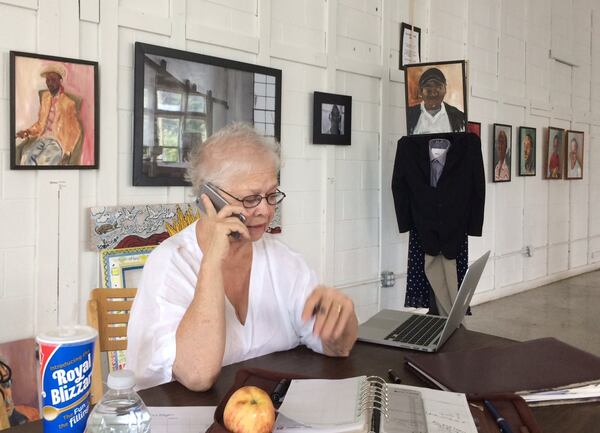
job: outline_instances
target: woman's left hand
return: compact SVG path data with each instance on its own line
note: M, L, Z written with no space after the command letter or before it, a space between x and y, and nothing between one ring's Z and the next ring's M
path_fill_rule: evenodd
M354 304L350 298L335 288L323 286L317 286L309 296L305 304L302 315L302 320L306 322L313 316L315 316L315 321L313 329L313 334L320 337L322 341L325 353L331 356L348 356L356 340L357 335L358 321L354 309Z

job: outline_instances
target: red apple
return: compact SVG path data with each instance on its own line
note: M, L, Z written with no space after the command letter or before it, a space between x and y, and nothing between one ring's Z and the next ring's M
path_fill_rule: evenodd
M225 427L233 433L267 433L271 432L275 421L275 409L268 393L258 387L252 386L244 386L235 391L228 400L224 410L223 419Z

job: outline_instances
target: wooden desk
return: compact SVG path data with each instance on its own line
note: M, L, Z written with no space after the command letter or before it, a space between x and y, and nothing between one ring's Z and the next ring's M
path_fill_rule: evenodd
M236 372L241 368L260 368L284 372L301 373L308 376L328 378L341 378L362 375L378 375L387 379L387 369L392 368L399 374L404 384L411 385L424 386L424 384L404 367L404 355L408 351L365 343L357 343L350 357L341 359L319 355L303 347L289 351L272 354L224 367L218 381L212 389L205 393L191 392L175 381L139 392L147 406L172 406L217 405L233 383ZM600 423L600 405L596 403L555 406L532 409L544 433L589 433L596 432ZM466 330L461 327L444 345L442 351L451 351L495 345L509 341L502 338ZM42 432L41 422L36 422L6 430L11 433Z

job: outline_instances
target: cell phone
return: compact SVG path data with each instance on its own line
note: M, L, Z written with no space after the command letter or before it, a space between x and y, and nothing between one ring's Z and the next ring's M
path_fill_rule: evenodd
M218 212L226 205L230 203L219 194L218 190L215 186L210 183L206 183L201 186L200 190L200 194L206 194L209 198L214 206L216 211ZM206 213L206 210L199 196L196 200L196 204L202 211ZM237 217L244 224L246 220L244 214L235 214L231 215ZM232 232L231 236L239 240L240 235L239 232Z

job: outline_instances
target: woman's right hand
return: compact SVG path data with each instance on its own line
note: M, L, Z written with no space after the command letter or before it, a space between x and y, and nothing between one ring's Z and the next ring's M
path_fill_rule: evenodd
M209 260L222 261L227 255L230 243L244 240L249 241L250 237L249 233L246 227L237 216L243 212L244 208L240 206L228 205L224 206L218 213L210 199L205 193L200 196L205 209L205 213L201 213L200 219L196 226L196 237L199 245L204 255L204 260ZM235 232L240 233L237 239L231 235Z

